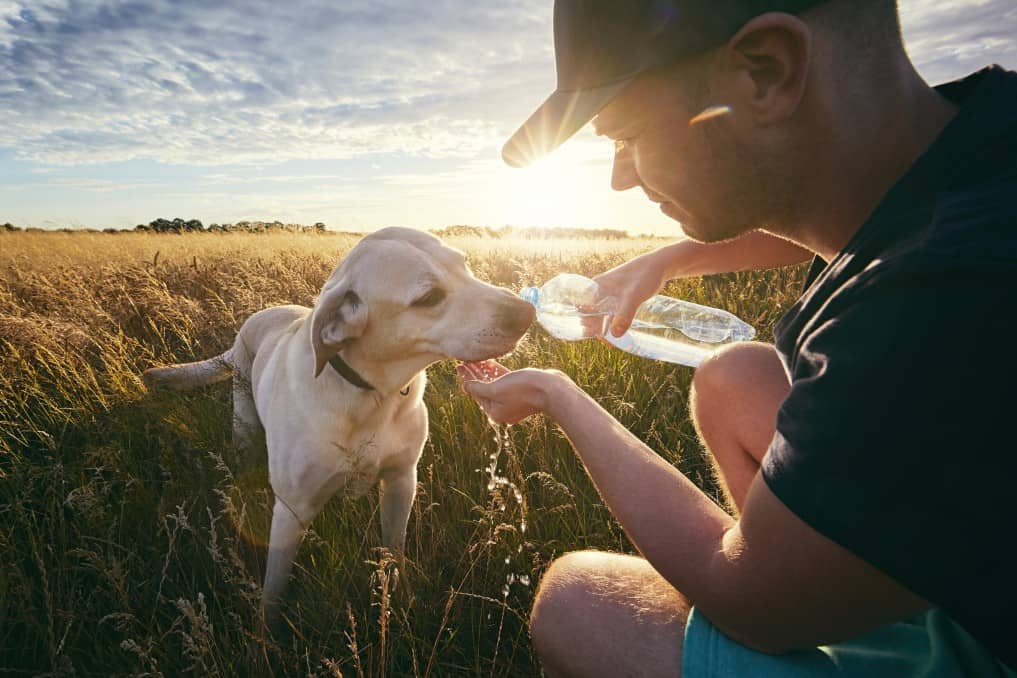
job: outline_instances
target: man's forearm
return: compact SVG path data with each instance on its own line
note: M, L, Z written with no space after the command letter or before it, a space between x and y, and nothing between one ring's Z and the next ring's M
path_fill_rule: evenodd
M550 395L548 414L556 421L568 437L605 502L636 547L664 578L693 600L711 590L711 564L716 554L722 550L723 535L735 521L687 478L634 436L591 398L572 383L563 379L556 383Z
M733 240L715 243L702 243L687 239L665 246L653 254L663 258L666 280L681 277L694 277L728 272L774 268L808 261L814 254L790 241L759 231L752 231Z

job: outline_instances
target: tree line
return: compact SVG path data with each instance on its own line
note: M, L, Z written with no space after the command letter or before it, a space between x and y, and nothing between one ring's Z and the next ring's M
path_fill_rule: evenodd
M163 233L192 233L196 232L219 233L231 232L262 233L283 231L297 233L330 233L324 223L317 222L311 226L275 221L241 221L234 223L211 223L207 227L198 219L185 220L180 218L168 219L160 218L145 224L139 224L132 229L107 228L103 229L77 228L43 229L32 227L22 229L8 222L0 226L0 232L30 231L93 232L115 233L136 232ZM496 239L515 237L542 238L588 238L625 239L632 236L623 229L531 228L506 225L500 227L461 225L451 225L428 231L439 237L472 237Z

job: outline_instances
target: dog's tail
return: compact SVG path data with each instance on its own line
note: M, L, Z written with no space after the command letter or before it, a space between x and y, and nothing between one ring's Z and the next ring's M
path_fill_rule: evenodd
M232 349L222 354L202 361L151 368L144 371L141 377L148 388L168 388L178 390L182 390L216 383L230 378L233 372Z

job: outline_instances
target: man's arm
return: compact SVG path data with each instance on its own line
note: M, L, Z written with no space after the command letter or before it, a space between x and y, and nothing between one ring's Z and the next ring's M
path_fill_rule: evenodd
M757 474L739 521L735 521L680 472L645 445L564 375L554 371L520 370L488 383L469 381L465 387L495 420L515 422L535 412L546 412L564 430L608 507L634 544L653 567L729 636L754 649L773 653L846 639L927 608L927 603L880 572L811 528L778 501Z
M732 240L716 243L702 243L689 239L684 239L639 256L595 277L601 297L615 297L618 301L611 332L617 337L627 331L637 306L660 290L667 281L675 278L692 277L727 272L773 268L807 261L813 253L789 241L761 231L753 231Z
M809 261L815 254L790 241L756 229L732 240L714 243L701 243L688 238L658 249L669 265L665 273L666 280L681 277L692 277L738 271L770 269Z

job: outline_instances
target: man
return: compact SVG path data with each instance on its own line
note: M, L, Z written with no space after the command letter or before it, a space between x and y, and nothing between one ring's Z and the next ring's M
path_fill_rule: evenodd
M465 388L495 420L514 422L540 411L564 430L601 494L642 557L581 551L558 559L544 575L530 621L535 646L549 676L720 675L1017 675L1014 505L1009 495L1017 464L1007 422L1014 408L1017 359L1007 343L1017 288L1017 75L995 67L935 90L924 83L904 52L894 0L556 1L555 42L559 88L505 146L508 163L523 166L558 145L596 115L595 130L617 144L611 185L618 190L639 187L691 237L602 274L600 288L624 301L610 331L626 331L636 306L673 277L777 266L816 257L805 292L775 328L776 346L754 343L732 347L704 363L695 374L691 402L696 428L716 461L738 517L732 517L624 428L561 372L527 369L479 382L464 370Z

